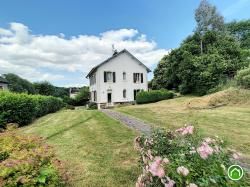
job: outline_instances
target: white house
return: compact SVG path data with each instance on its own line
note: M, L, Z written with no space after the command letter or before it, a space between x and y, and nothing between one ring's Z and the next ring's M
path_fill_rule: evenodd
M0 91L3 90L8 90L8 81L2 77L0 75Z
M140 90L148 91L148 85L147 74L151 70L129 52L125 49L119 52L115 52L112 57L109 58L93 68L91 70L86 77L90 79L90 101L94 102L98 104L98 108L103 108L107 107L112 106L119 103L126 103L135 101L136 95Z

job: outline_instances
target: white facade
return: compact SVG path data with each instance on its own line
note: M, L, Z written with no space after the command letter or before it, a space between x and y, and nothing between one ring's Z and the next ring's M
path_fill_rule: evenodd
M1 83L0 81L0 90L8 90L8 84L4 83Z
M90 80L90 84L91 102L97 102L99 109L101 105L108 106L112 106L117 103L133 102L135 99L136 93L140 90L148 91L148 83L147 74L150 70L143 64L126 50L124 50L115 55L98 66L92 69L88 76Z

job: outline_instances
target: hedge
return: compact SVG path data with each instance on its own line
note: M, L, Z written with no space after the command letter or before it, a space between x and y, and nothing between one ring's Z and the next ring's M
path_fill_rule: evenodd
M245 69L244 69L237 72L236 79L238 85L244 88L249 89L250 89L250 67Z
M146 92L147 91L142 91L138 93L136 97L136 101L138 104L149 103L156 102L161 100L170 99L174 97L174 93L170 91L166 90L162 90L164 89L160 90L153 90Z
M38 117L44 116L45 115L49 113L55 112L62 108L64 105L63 101L61 99L50 96L32 95L25 94L23 93L21 94L9 92L0 91L0 128L5 126L8 123L16 123L20 125L21 126L29 124L33 120Z

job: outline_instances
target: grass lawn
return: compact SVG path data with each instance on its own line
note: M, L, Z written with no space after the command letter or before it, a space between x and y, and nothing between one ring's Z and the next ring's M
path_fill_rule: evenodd
M137 166L137 154L133 147L133 140L136 135L132 130L109 118L99 111L89 111L80 109L82 110L65 110L52 114L46 116L39 119L29 126L21 128L20 131L27 133L36 134L45 138L46 138L49 144L53 145L59 158L64 161L68 170L71 174L71 182L72 186L116 186L134 186L139 173L139 169Z
M121 112L128 114L149 122L157 126L163 127L169 129L175 129L182 126L187 123L190 123L199 128L203 134L212 136L217 135L227 140L230 145L237 150L245 154L246 158L245 159L247 163L250 163L250 106L226 106L213 109L201 109L197 110L193 109L187 109L186 106L187 103L195 97L181 97L175 99L167 100L151 104L138 105L122 107L115 109Z

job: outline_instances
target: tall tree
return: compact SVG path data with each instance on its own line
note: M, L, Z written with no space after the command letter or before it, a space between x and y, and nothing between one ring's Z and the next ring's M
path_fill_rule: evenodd
M4 74L5 79L9 82L9 87L10 91L21 93L24 92L30 94L35 94L36 92L32 83L27 80L22 78L17 75L10 73L8 74Z
M53 96L55 92L55 87L53 85L46 81L42 81L44 82L38 82L34 83L34 86L38 94L42 95L46 95L49 96L49 95Z
M200 45L201 55L203 52L203 39L202 41L204 34L208 31L224 31L224 20L223 16L220 15L215 6L211 5L207 0L202 0L199 5L199 6L195 11L195 19L197 23L197 26L195 32L199 33L201 39L200 40Z

